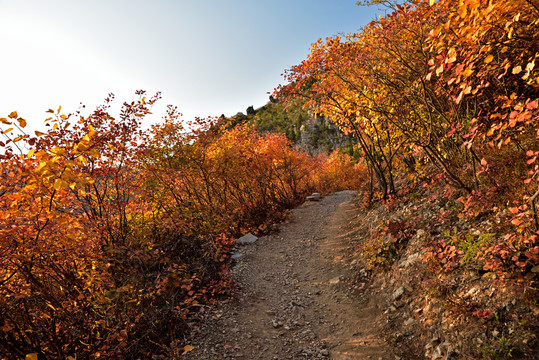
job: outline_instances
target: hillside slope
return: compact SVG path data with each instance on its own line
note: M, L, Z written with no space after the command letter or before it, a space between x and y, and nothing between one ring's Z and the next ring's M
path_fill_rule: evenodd
M272 100L265 105L257 109L252 107L247 108L246 114L240 112L234 116L227 118L222 117L224 128L231 128L237 125L248 125L252 126L260 133L280 133L285 134L290 141L297 147L307 152L312 155L316 155L320 153L330 153L335 150L338 149L350 155L357 155L353 147L356 142L353 137L345 135L328 118L316 114L302 107L302 102L295 102L285 107L283 103L270 98Z

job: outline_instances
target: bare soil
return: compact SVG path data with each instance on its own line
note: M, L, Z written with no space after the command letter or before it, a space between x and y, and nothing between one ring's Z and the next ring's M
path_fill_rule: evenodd
M318 202L307 202L291 212L288 222L279 226L279 230L270 235L262 237L255 243L238 247L236 251L240 254L232 268L232 274L238 283L239 288L234 298L211 310L205 325L192 343L193 350L183 356L188 359L396 359L391 346L385 342L383 332L387 322L384 312L388 305L387 296L377 290L367 278L362 266L352 255L361 238L353 225L358 210L352 201L355 193L351 191L344 191L324 197Z

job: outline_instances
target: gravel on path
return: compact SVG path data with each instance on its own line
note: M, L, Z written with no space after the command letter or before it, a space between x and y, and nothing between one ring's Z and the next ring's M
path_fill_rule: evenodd
M383 313L385 299L372 290L368 281L362 281L361 265L350 256L356 240L352 224L357 210L352 201L355 191L343 191L323 197L320 201L307 202L292 211L288 222L279 226L279 231L259 239L254 243L237 247L232 274L238 283L239 289L235 297L212 310L201 333L195 337L194 349L183 357L190 359L360 359L391 360L396 359L381 334L385 319Z

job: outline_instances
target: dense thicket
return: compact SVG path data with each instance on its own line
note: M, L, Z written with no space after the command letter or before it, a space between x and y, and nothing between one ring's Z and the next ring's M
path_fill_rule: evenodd
M185 343L191 328L203 314L206 305L234 288L228 274L228 251L235 237L249 232L262 233L269 231L273 223L282 220L286 210L302 202L306 195L316 189L322 192L360 186L362 169L341 153L315 158L295 150L283 134L261 135L246 127L239 126L226 129L215 119L198 119L186 129L175 108L171 106L164 121L145 132L140 131L140 123L159 96L148 99L139 91L140 99L124 105L118 118L110 115L108 106L112 98L87 117L50 110L47 133L25 134L26 121L15 112L1 119L3 138L0 171L0 359L21 359L168 358L176 358L191 348Z
M369 24L360 32L328 38L314 43L307 58L285 74L288 84L279 88L274 95L278 98L304 101L306 106L332 119L343 131L354 134L369 169L374 200L383 198L386 209L400 208L402 217L388 214L388 220L374 226L370 240L362 250L370 267L399 272L396 262L407 250L408 243L415 231L425 235L418 238L420 250L422 286L413 300L420 304L419 296L438 304L445 313L440 327L458 346L464 358L506 358L530 355L537 344L537 300L539 275L539 206L539 73L536 63L539 53L539 4L533 0L494 1L482 0L414 0L408 4L396 5L392 13ZM466 338L458 337L467 325L495 329L498 337L476 333ZM469 279L495 279L489 294L470 295L479 288L476 281L472 287ZM438 213L412 211L427 208L428 202ZM427 355L437 356L436 352L420 348ZM425 325L424 336L432 334ZM508 297L514 301L506 307ZM517 311L513 304L521 304Z
M498 239L509 252L502 252L497 246L486 250L492 267L517 266L528 271L538 262L537 232L538 228L536 204L539 176L539 98L539 73L534 63L539 55L539 10L534 1L414 1L410 4L398 5L393 13L369 24L361 32L319 40L312 47L308 58L285 73L289 84L278 89L277 95L284 98L305 100L305 104L335 121L343 131L354 133L382 197L386 199L397 191L394 180L396 171L404 170L412 180L427 182L442 179L460 194L467 215L472 216L509 209L514 215L511 223L514 227Z

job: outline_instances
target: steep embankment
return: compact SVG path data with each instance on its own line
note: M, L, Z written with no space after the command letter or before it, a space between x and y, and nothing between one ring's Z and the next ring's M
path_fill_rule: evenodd
M279 232L260 238L256 243L238 248L240 256L232 270L240 288L235 299L221 306L210 315L206 326L193 344L194 349L186 355L188 359L319 359L323 358L344 359L394 359L391 349L384 343L382 329L385 322L383 311L387 306L385 296L379 295L377 290L371 289L360 264L351 257L352 249L358 246L359 235L354 232L353 221L357 212L351 200L354 192L344 191L327 196L319 202L309 202L292 211L288 223L282 225Z

